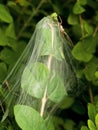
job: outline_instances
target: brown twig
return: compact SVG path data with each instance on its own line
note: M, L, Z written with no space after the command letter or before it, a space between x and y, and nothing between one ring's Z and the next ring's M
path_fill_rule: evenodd
M21 35L28 25L29 23L32 19L38 12L38 11L42 5L45 1L46 0L41 0L41 2L40 2L35 10L33 10L31 15L24 24L22 28L18 34L17 39L19 39Z
M8 81L6 79L5 83L9 91L11 90L9 89L11 89Z
M3 113L5 112L1 101L0 102L1 109Z
M85 36L84 29L82 16L80 15L79 14L79 19L81 28L82 36L83 38Z
M42 99L41 107L40 112L41 117L43 117L44 112L46 103L47 101L47 92L48 86L48 82L47 82L46 86ZM50 23L49 25L51 29L51 35L52 33L51 40L51 46L53 50L53 46L54 36L53 28ZM52 53L48 58L47 66L50 71L51 68L52 56L53 58ZM48 78L49 78L49 77L48 76ZM48 81L49 81L49 80L48 79Z
M95 36L98 31L98 27L97 25L93 34L93 37L95 37Z
M94 103L94 99L93 94L91 87L89 87L89 92L90 100L92 104Z

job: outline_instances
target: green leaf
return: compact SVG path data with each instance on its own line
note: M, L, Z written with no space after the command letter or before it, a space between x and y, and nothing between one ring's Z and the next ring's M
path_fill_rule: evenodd
M66 118L64 125L65 130L73 130L75 126L75 122L73 120L67 119Z
M65 123L63 119L59 117L55 116L52 116L52 122L53 122L55 127L58 128L60 127L58 126L60 126L64 127L64 123Z
M88 122L88 126L90 130L97 130L95 125L93 121L89 119Z
M49 82L47 96L47 98L56 103L60 102L61 100L62 102L62 98L63 99L66 94L67 96L67 93L66 93L64 84L61 78L60 76L59 78L59 75L55 73L54 76L52 76Z
M87 37L81 41L78 42L74 47L72 51L73 56L78 60L86 62L90 61L93 56L93 53L97 52L96 51L97 38L95 35L95 38L91 36L89 36Z
M5 63L1 62L0 63L0 82L2 82L6 76L7 74L7 67Z
M14 24L12 23L10 23L6 30L6 32L5 32L7 37L10 37L16 39L15 31Z
M86 5L87 4L87 0L80 0L78 1L80 5Z
M12 64L14 64L18 58L19 57L18 53L17 53L10 49L6 48L4 48L0 53L0 59L9 65Z
M48 20L50 19L47 20L47 18L45 18L41 20L37 25L37 29L39 29L39 34L41 34L41 39L42 39L39 44L41 45L41 52L40 54L41 56L46 55L53 55L56 59L60 60L64 59L62 45L61 38L59 34L60 29L57 27L49 25L48 22L50 23L52 22ZM44 21L44 25L43 23Z
M89 103L88 106L88 113L89 119L93 121L94 122L95 121L95 117L96 113L95 106L93 104Z
M85 76L88 81L93 81L91 82L95 85L98 85L98 78L96 78L95 73L98 69L98 59L96 57L92 58L92 60L90 62L89 61L85 68L83 72L84 72Z
M5 33L4 29L1 29L0 27L0 46L4 46L8 45L7 38L5 34Z
M74 98L72 97L68 97L68 96L64 98L62 102L61 102L59 107L62 109L68 109L74 102Z
M16 40L14 32L14 27L13 30L10 28L8 28L12 26L9 26L13 24L12 23L10 24L9 25L6 29L2 28L0 28L0 37L1 35L0 42L0 46L9 46L10 47L15 46L16 41L15 38Z
M50 80L49 77L49 71L46 65L39 62L32 64L26 66L26 67L23 73L21 81L21 87L30 95L37 98L42 98L46 87L48 87L47 94L47 98L53 101L53 102L57 102L61 101L64 96L66 95L65 92L65 88L63 83L60 77L56 74L50 77Z
M31 2L29 2L26 0L17 0L17 4L18 3L22 6L26 7L32 4L29 3Z
M98 71L96 71L95 74L96 78L98 78Z
M81 30L80 24L75 24L77 25L72 26L71 30L73 34L75 39L80 39L82 35L82 31Z
M26 92L32 96L37 98L41 98L43 97L43 93L44 93L47 82L49 75L49 71L46 65L45 65L41 63L38 62L34 64L27 65L23 73L21 81L21 86L25 91L26 89Z
M94 30L92 26L86 21L83 20L83 26L85 30L85 31L87 34L88 35L92 35Z
M17 124L19 125L22 130L46 130L45 123L44 121L36 110L28 106L22 105L16 105L14 108L14 113Z
M95 122L97 130L98 130L98 114L96 114L95 118Z
M76 2L73 8L73 13L76 14L80 14L84 12L85 10L80 4L79 2Z
M54 124L53 121L48 118L49 119L45 119L45 123L47 127L47 130L55 130Z
M72 51L73 56L78 60L81 61L87 62L91 60L93 56L92 53L88 52L87 50L89 47L89 45L87 49L87 47L85 47L85 42L81 41L79 41L74 47Z
M67 20L69 24L74 25L79 24L79 21L78 16L71 13L71 15L70 13Z
M51 18L53 18L53 20L58 21L58 17L57 19L58 16L56 12L55 12L51 14Z
M80 115L84 115L85 113L85 108L83 104L80 102L82 101L76 100L72 106L71 107L72 110L76 113Z
M83 126L82 125L81 130L90 130L86 127L88 126Z
M13 21L13 19L11 15L7 9L4 5L0 4L0 19L5 22L8 23L14 22Z
M16 42L16 44L11 45L13 44L10 42L11 43L10 47L12 45L13 51L14 49L16 53L17 52L19 54L21 54L24 50L27 44L26 43L26 42L20 40ZM12 39L12 41L13 41L13 40ZM15 41L14 40L14 42L15 42Z

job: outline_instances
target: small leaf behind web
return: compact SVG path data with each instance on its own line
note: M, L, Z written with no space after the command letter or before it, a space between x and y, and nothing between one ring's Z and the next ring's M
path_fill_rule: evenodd
M41 118L40 114L34 109L31 107L23 105L16 105L14 108L14 113L17 124L19 125L22 130L46 130L45 124L45 120L44 122L43 118Z
M46 86L48 88L47 91L47 98L54 102L56 102L56 103L62 100L65 95L67 95L65 89L65 87L60 76L56 73L52 76L50 76L50 73L46 65L42 63L38 62L36 63L32 63L34 64L27 65L23 73L21 81L21 87L30 95L34 97L42 99L40 98L42 98L45 91Z
M51 78L48 86L48 90L47 95L50 100L56 103L60 102L64 97L64 96L68 94L66 93L64 84L61 78L60 76L59 78L59 75L55 73L55 75Z
M31 64L26 66L26 67L23 73L21 81L21 87L30 95L37 98L42 98L43 94L45 90L46 85L49 75L49 71L46 65L45 65L41 63L37 62L38 63Z
M41 55L53 55L56 59L61 60L63 59L61 58L65 58L62 56L63 51L62 53L62 46L61 39L58 33L57 32L61 31L56 29L58 28L55 28L52 24L52 26L51 28L48 24L44 23L47 24L43 26L43 29L41 34L42 36L43 41L41 42L44 42L41 49Z

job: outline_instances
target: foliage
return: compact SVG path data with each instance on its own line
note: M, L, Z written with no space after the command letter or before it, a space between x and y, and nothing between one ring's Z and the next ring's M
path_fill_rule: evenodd
M86 84L87 88L81 95L75 98L69 96L67 100L66 98L59 108L61 112L57 117L53 117L54 125L60 130L64 129L71 130L79 130L77 129L86 130L94 130L98 129L97 123L98 117L97 113L98 113L97 109L98 83L98 27L98 7L97 9L98 1L96 0L70 0L66 1L60 0L62 1L46 0L38 0L34 1L30 0L18 0L14 1L10 0L4 0L6 1L1 0L0 3L0 82L2 82L13 66L23 51L29 40L34 30L36 23L43 17L55 12L61 16L63 22L63 26L68 34L71 38L73 42L74 46L72 52L72 54L79 64L77 72L78 76L83 79ZM14 123L13 123L7 118L6 121L0 124L0 130L6 129L6 130L10 129L14 129L19 130L18 126ZM2 105L0 102L1 106L0 114L2 115ZM88 105L88 117L87 115L87 111L86 107ZM0 95L1 99L3 98L1 93ZM83 126L87 123L88 126ZM95 104L88 104L90 102ZM68 107L66 104L67 101ZM88 120L87 122L87 118L89 118ZM1 92L1 86L0 89ZM77 117L77 119L74 118ZM17 112L17 107L16 110Z

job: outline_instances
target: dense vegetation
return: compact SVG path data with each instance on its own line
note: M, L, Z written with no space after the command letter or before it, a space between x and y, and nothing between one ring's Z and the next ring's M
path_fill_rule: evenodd
M60 16L62 20L62 24L65 30L71 39L73 43L73 47L72 54L77 61L79 65L77 72L78 76L84 81L86 88L80 88L80 91L83 90L79 96L71 97L66 98L62 104L59 108L58 111L53 119L57 128L57 130L97 130L98 128L98 90L98 33L98 0L65 0L67 1L61 0L58 1L54 0L34 0L36 1L30 0L1 0L0 3L0 83L2 83L5 78L8 74L28 43L29 40L32 35L36 25L39 20L45 16L49 15L54 12L55 12ZM5 121L0 123L0 130L20 130L16 124L14 120L9 117ZM2 119L3 112L1 103L0 115L0 119ZM0 91L0 104L3 97ZM1 86L0 89L1 91Z

